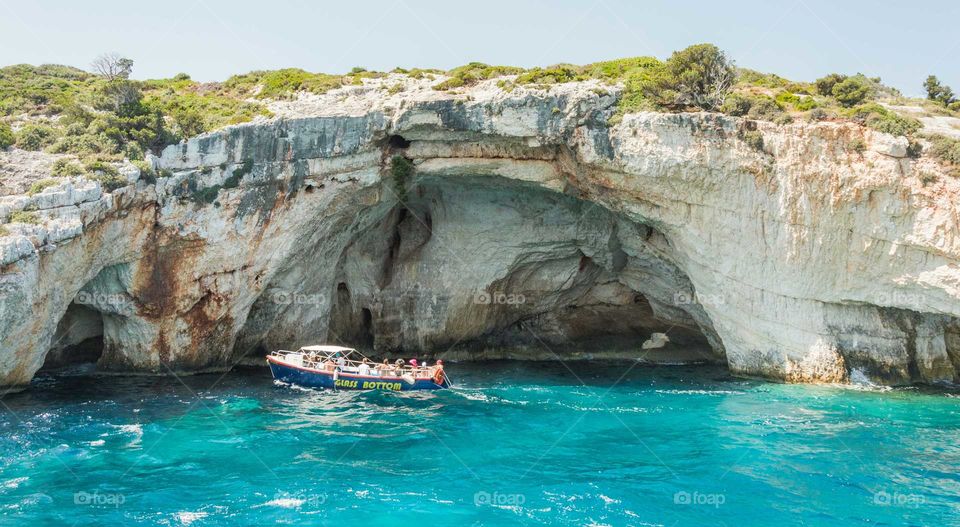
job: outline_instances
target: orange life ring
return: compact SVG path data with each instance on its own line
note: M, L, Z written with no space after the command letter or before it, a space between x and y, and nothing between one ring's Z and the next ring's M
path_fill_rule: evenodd
M445 375L442 369L438 368L435 373L433 377L433 382L438 385L442 385L443 384Z

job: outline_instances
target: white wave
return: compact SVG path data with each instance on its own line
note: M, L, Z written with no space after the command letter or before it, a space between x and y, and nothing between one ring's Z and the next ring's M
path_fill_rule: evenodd
M603 500L606 505L617 504L621 503L621 501L619 500L614 499L600 493L599 497Z
M655 391L656 393L678 395L739 395L745 392L730 390L715 390L693 389L659 389Z
M866 391L889 391L893 389L888 386L879 385L871 381L867 374L862 370L854 368L850 373L850 383L839 385L843 388Z
M7 489L15 489L19 487L21 483L27 481L30 477L20 477L14 478L0 483L0 488Z
M186 511L182 511L175 514L176 519L183 525L187 526L199 519L207 517L208 513L199 511L195 512Z
M307 500L300 498L279 498L268 501L261 506L269 506L285 508L297 508L302 506Z

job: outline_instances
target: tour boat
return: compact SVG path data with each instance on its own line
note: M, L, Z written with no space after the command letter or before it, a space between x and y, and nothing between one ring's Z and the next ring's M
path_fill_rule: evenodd
M306 387L345 390L390 390L395 391L436 390L450 387L451 383L443 369L442 360L430 368L418 367L412 360L410 365L404 364L402 360L386 364L375 364L353 348L327 345L304 346L296 351L278 350L269 354L266 358L275 380Z

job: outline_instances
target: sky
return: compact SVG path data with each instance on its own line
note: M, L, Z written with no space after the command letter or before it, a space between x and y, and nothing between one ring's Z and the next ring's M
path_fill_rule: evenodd
M113 51L135 60L135 79L168 77L183 72L200 81L212 81L253 70L298 67L315 72L342 73L356 66L383 71L399 66L447 69L473 61L528 67L564 62L578 64L639 55L667 58L672 51L697 43L714 42L741 66L777 74L795 80L812 80L831 72L866 73L912 96L923 95L922 81L931 73L960 91L960 1L770 0L766 1L568 0L339 0L334 2L299 0L166 0L148 3L125 0L56 1L52 0L0 0L0 65L58 63L87 69L97 55Z

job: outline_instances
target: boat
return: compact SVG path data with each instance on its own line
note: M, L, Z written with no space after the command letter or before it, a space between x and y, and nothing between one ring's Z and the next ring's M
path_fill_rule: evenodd
M413 361L408 365L400 359L393 363L375 363L353 348L329 345L303 346L296 351L278 350L270 353L266 358L275 380L304 387L343 390L381 390L400 391L433 390L449 388L452 384L443 368L442 360L430 368L419 366Z

